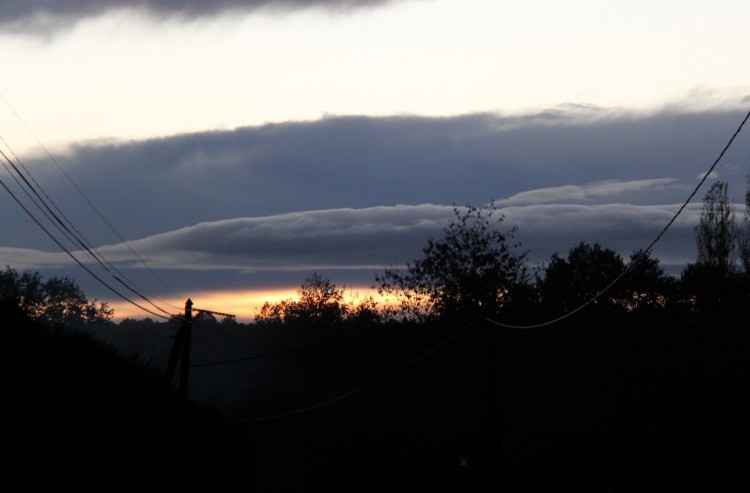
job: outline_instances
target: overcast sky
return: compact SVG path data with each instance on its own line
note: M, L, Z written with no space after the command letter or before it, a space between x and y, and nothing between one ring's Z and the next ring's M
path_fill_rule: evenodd
M749 4L744 1L535 1L510 3L485 0L155 1L144 0L0 1L0 51L4 65L0 88L0 148L11 157L14 153L53 202L100 253L147 293L178 307L188 296L201 306L248 316L263 301L290 295L303 279L318 271L354 293L363 291L384 268L417 258L427 238L439 236L455 205L495 203L534 263L567 251L579 241L597 242L626 256L648 245L682 204L750 109ZM0 264L75 277L90 297L109 300L119 313L145 317L86 274L31 220L5 190L0 190ZM742 206L750 160L750 131L746 128L685 212L653 252L673 273L696 258L693 230L705 191L715 179L728 181L732 199ZM45 222L3 167L0 178Z

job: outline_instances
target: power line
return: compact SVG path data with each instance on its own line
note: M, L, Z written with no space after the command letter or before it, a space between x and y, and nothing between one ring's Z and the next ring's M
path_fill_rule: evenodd
M17 157L6 141L0 135L0 139L10 151L16 159L18 166L0 149L0 155L7 163L3 163L4 167L30 199L40 210L43 214L68 240L82 248L88 255L111 275L121 285L166 315L172 315L155 304L137 290L126 283L121 278L128 278L123 274L100 254L70 221L33 177L29 171ZM28 178L20 171L19 166L25 171ZM55 210L53 210L47 202L51 203Z
M569 317L582 310L594 302L617 283L643 258L647 255L680 215L690 202L721 160L741 131L743 127L750 117L750 111L748 111L736 130L713 163L687 198L678 210L649 245L640 255L630 262L626 269L611 282L592 297L578 307L567 313L559 317L549 321L537 324L527 325L515 325L503 323L487 318L488 322L501 327L521 330L539 328L557 323Z
M682 212L721 160L740 132L750 116L749 111L737 129L712 165L683 204L650 244L636 257L616 279L579 307L556 319L540 324L521 326L501 323L488 318L486 321L495 325L515 329L528 329L537 328L557 323L571 316L594 302L617 283L642 259L650 252ZM260 417L247 419L243 421L261 421L272 420L305 413L332 404L363 391L397 374L426 357L455 338L469 327L471 323L460 330L452 334L442 341L417 357L378 378L345 393L318 403L286 412ZM299 351L292 350L269 353L201 364L193 367L204 367L244 361L288 354Z
M292 354L327 351L349 345L377 341L383 341L387 337L380 336L378 337L367 337L345 341L340 343L323 346L318 346L306 348L297 348L258 354L235 358L205 362L191 365L190 368L200 368L225 365L228 364L238 363L273 357L284 356Z
M12 191L0 177L0 184L36 224L73 260L96 280L116 295L140 309L157 317L165 319L169 318L148 309L138 304L127 297L111 286L98 276L66 248L33 214Z
M140 292L126 283L120 277L127 278L100 254L64 214L34 178L2 136L0 136L1 140L16 159L18 166L0 149L0 153L7 163L3 165L19 186L48 219L68 240L82 248L88 255L111 275L117 282L164 314L172 315L152 302ZM19 167L25 171L26 175L22 173ZM9 170L9 164L13 171ZM51 208L48 202L52 204Z
M98 209L82 190L73 180L47 148L40 140L1 92L0 96L10 110L29 133L34 140L78 193L97 215L110 230L120 241L157 280L165 287L177 296L173 288L168 285L145 261L129 244L106 218L102 212ZM163 300L158 300L174 308L182 309ZM6 147L10 148L3 139Z
M146 291L131 280L111 263L99 252L93 246L68 218L44 190L3 137L0 135L0 140L15 158L18 166L0 149L0 153L7 163L2 164L20 187L48 220L73 244L81 248L122 286L159 311L171 317L171 313L162 308L149 299ZM27 130L49 158L100 218L141 263L160 281L165 283L130 246L72 179L24 121L4 96L0 95L8 107ZM28 209L24 207L25 211L39 224L39 222ZM150 310L145 311L161 317ZM20 200L14 196L15 200L21 205ZM46 233L52 237L51 233L45 229ZM66 250L79 264L78 260ZM169 303L161 301L166 304L178 308ZM10 191L4 183L5 188ZM90 269L85 270L91 273Z
M392 377L419 362L435 352L466 331L474 322L470 322L461 328L416 357L391 371L371 381L352 390L327 400L315 404L289 411L272 415L241 420L239 421L268 421L305 413L327 406L347 398L366 390Z

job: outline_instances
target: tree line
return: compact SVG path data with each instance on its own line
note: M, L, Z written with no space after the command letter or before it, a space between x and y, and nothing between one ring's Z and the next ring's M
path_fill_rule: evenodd
M485 207L454 207L454 219L444 228L442 237L428 239L420 257L398 268L388 268L375 278L373 286L385 301L376 301L372 295L356 302L345 301L345 290L316 272L302 282L295 298L273 303L266 302L255 315L255 324L278 326L374 325L384 323L490 319L513 324L535 324L558 318L581 309L582 316L602 318L667 315L679 315L691 318L713 316L717 310L741 307L750 300L750 178L748 174L744 208L740 218L728 197L728 183L716 181L705 194L699 222L695 227L696 260L685 267L678 278L668 275L649 251L633 251L626 261L619 253L598 243L579 242L564 256L555 252L543 266L530 267L527 253L514 238L518 227L501 230L504 219L492 202ZM19 272L7 265L0 273L0 303L19 309L28 316L50 326L92 327L111 323L115 312L104 302L88 299L73 279L56 277L44 280L39 273ZM212 316L201 314L206 323L216 322ZM130 324L138 322L127 319L121 323ZM220 323L236 323L231 319Z
M534 324L564 316L585 307L582 316L601 318L679 315L690 318L716 316L717 309L734 310L750 300L750 178L749 174L744 211L740 220L728 198L728 183L716 181L705 194L699 222L695 227L696 261L687 265L678 277L668 275L650 251L636 250L626 260L618 253L598 243L579 242L563 256L555 252L544 266L533 269L527 262L528 253L514 239L517 227L504 232L500 228L504 219L492 203L483 208L469 205L464 208L454 207L454 219L445 227L441 239L428 239L420 258L406 263L404 267L387 269L375 279L374 287L387 301L384 305L370 297L358 303L344 303L344 291L317 273L302 282L297 299L264 304L255 317L255 323L270 325L310 325L398 321L419 321L489 318L515 324Z
M35 320L48 327L92 327L103 324L111 323L114 313L107 303L89 299L74 280L69 277L52 277L46 280L38 273L25 272L21 273L7 265L0 273L0 305L5 310L18 310L30 318Z

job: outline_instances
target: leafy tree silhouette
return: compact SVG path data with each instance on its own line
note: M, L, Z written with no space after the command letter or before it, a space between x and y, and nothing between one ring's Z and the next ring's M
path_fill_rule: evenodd
M738 232L738 251L741 263L746 279L750 279L750 175L746 176L747 184L745 198L745 213L744 218Z
M544 277L537 280L543 304L555 315L567 313L578 308L595 297L625 270L625 265L620 255L614 251L597 244L591 245L582 241L570 250L566 259L554 253L544 271ZM616 284L612 289L596 299L591 306L596 314L609 313L621 313L625 310L621 301L624 296L622 284Z
M686 266L682 273L680 282L681 296L693 310L701 316L715 317L720 312L730 318L734 308L740 308L750 300L747 275L743 277L737 264L737 252L742 262L745 234L736 221L734 208L728 199L728 183L720 181L713 184L704 197L700 219L695 229L698 253L696 262Z
M670 302L674 301L676 290L676 279L666 274L664 270L660 265L660 261L649 253L642 250L637 250L631 254L628 265L628 272L623 280L623 286L622 293L624 297L621 302L626 309L633 313L642 315L666 308Z
M46 325L64 327L79 327L110 322L115 312L104 302L90 301L79 287L74 280L68 277L52 277L45 281L39 273L25 272L21 274L8 266L0 274L0 297L7 303L14 303L25 313L32 318Z
M428 239L422 258L407 263L404 269L395 268L386 269L383 275L376 277L376 286L381 295L397 297L402 315L406 318L447 318L458 316L471 318L496 316L512 301L516 288L526 283L527 274L525 260L527 252L517 252L520 244L509 244L517 228L513 227L507 232L501 232L498 227L505 217L495 217L496 207L491 203L484 209L469 205L462 209L454 206L455 219L444 228L444 236L439 239Z
M695 228L698 253L697 263L715 268L720 275L729 275L732 271L736 244L737 230L733 205L728 200L728 183L721 181L716 181L710 188L704 197L702 210L699 223Z
M297 292L298 300L284 300L274 305L266 301L255 318L256 323L276 324L287 323L308 326L319 326L335 324L343 321L348 311L348 307L343 301L343 289L339 289L328 279L323 277L315 272L312 277L305 278Z

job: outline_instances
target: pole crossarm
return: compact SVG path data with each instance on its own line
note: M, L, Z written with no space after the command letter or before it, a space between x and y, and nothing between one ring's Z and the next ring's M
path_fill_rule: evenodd
M200 313L207 313L221 316L231 318L235 318L235 314L230 314L214 311L195 308L192 309Z

